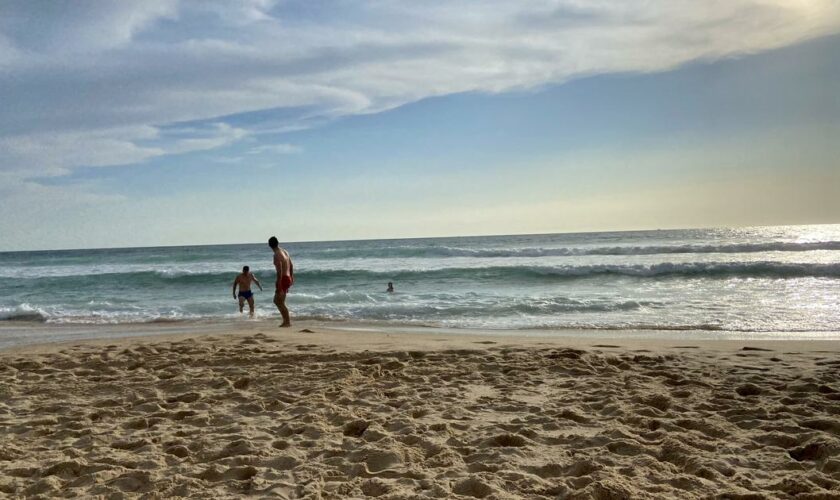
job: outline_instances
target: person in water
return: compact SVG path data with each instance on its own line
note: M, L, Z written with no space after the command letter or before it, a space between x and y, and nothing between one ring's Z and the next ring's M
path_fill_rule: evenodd
M286 297L290 288L294 283L294 274L292 261L288 252L280 246L277 238L273 236L267 241L274 254L273 261L277 274L274 302L281 314L283 322L279 327L291 327L289 310L285 304Z
M394 293L394 287L393 282L388 282L386 291L389 293Z
M233 293L234 299L238 298L239 304L239 310L241 314L244 308L244 304L247 299L249 307L249 316L253 318L254 316L255 308L253 294L251 290L251 282L255 282L262 292L262 287L259 281L250 271L248 266L244 266L241 274L237 275L233 283ZM237 295L237 285L239 290Z

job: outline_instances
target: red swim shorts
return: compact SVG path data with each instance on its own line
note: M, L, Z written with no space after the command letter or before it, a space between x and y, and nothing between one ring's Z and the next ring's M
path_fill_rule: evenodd
M292 286L293 282L292 278L289 276L282 276L280 280L276 284L276 291L281 291L286 294L291 286Z

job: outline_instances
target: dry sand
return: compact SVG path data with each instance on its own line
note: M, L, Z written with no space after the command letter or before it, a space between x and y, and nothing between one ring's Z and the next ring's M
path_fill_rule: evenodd
M191 335L29 347L0 353L0 496L17 497L154 498L167 497L236 498L245 496L295 498L840 498L840 356L837 342L715 342L613 341L608 345L587 338L534 339L325 331L317 326L281 331L267 325L252 325L232 335Z

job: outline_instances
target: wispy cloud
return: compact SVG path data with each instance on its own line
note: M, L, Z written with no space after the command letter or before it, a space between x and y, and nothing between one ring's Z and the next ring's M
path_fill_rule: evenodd
M3 161L0 170L22 179L36 177L65 175L75 167L98 167L128 165L167 155L174 155L216 149L233 143L247 136L247 131L222 123L212 123L200 128L171 126L163 128L144 126L117 127L106 129L50 131L0 137L0 157Z
M302 152L302 147L292 144L281 143L283 144L261 145L248 150L246 154L251 155L274 154L294 154Z
M697 59L712 59L772 49L840 30L840 4L833 0L732 0L725 2L698 2L691 0L602 0L584 3L574 0L459 2L348 1L337 4L297 0L181 2L177 1L44 3L21 0L2 3L0 18L0 169L31 176L57 174L82 166L128 165L158 156L219 148L259 132L262 125L228 124L226 117L274 109L282 116L271 123L272 130L292 129L335 117L376 112L428 97L466 91L495 92L535 87L595 73L663 70ZM296 153L292 144L276 144L253 153ZM190 135L184 123L202 124Z
M263 144L251 147L240 154L233 155L227 154L222 155L218 154L211 159L214 163L232 165L241 165L247 163L249 167L262 168L267 169L274 168L276 165L273 159L278 156L282 156L298 154L303 152L303 148L297 145L288 143L281 143L277 144Z

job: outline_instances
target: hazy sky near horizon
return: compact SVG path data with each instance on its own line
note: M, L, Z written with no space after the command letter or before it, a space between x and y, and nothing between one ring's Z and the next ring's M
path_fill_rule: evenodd
M702 2L688 0L376 1L263 0L241 1L11 1L0 2L0 250L255 242L275 234L283 241L606 230L733 225L840 223L840 3L834 0L737 0Z

